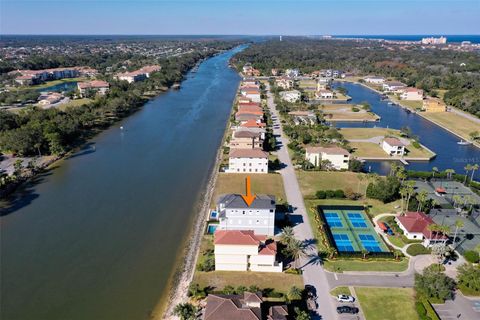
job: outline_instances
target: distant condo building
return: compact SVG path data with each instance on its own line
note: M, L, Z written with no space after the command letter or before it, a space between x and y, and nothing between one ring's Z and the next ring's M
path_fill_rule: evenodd
M130 72L120 73L115 75L114 78L118 80L125 81L129 83L131 83L146 80L144 79L149 78L152 73L156 72L161 70L161 66L157 65L153 65L151 66L146 66L140 69Z
M10 75L18 75L15 79L16 82L21 85L32 85L42 83L46 81L58 80L66 78L73 78L82 76L86 76L90 77L94 76L98 73L97 70L87 67L63 67L61 68L56 68L37 70L17 70L9 72Z
M441 44L446 44L447 42L447 38L442 36L438 38L432 37L422 38L421 43L424 44L434 44L432 45Z

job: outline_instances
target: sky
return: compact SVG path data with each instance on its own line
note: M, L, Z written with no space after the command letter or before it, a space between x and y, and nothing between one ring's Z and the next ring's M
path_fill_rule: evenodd
M361 35L450 34L480 34L480 0L415 0L355 0L240 0L178 0L174 1L164 0L0 0L0 34L179 34L290 35Z

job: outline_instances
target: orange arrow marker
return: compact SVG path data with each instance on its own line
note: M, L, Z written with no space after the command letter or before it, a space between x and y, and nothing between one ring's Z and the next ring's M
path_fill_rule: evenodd
M249 206L253 203L254 199L255 201L256 196L251 194L251 185L250 176L247 176L246 181L246 195L242 195L243 200L244 200L248 207Z

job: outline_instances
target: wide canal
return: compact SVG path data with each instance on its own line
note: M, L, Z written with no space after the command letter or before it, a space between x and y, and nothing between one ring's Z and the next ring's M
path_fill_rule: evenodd
M436 157L430 161L426 162L410 162L406 169L411 170L431 171L432 167L436 167L440 170L453 169L458 173L465 173L464 167L468 164L480 163L480 149L472 145L464 146L456 144L460 138L446 130L414 113L409 113L401 107L393 105L388 105L388 101L381 100L381 96L377 93L359 84L344 82L336 82L335 87L344 87L353 99L348 103L359 104L365 101L369 103L373 112L379 115L382 119L378 122L360 123L353 123L341 122L337 123L337 127L380 127L396 129L400 129L403 127L409 127L414 135L418 136L421 143L436 153ZM364 169L381 174L388 174L392 162L388 161L367 161Z
M82 150L60 164L49 173L39 178L40 182L27 186L14 202L2 203L0 220L1 242L1 318L10 320L39 319L59 320L92 319L147 319L165 292L183 243L189 230L213 167L240 79L236 72L228 67L229 58L243 48L237 48L204 61L196 73L190 73L179 91L169 91L146 104L140 111L97 136Z

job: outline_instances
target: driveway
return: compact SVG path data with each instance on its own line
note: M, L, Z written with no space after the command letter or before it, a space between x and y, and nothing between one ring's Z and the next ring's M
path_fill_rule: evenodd
M279 161L285 165L279 172L282 176L286 195L288 203L294 208L293 215L298 216L298 222L294 228L295 235L300 240L304 240L310 243L314 239L304 202L294 170L286 147L288 141L283 134L279 119L279 115L274 104L269 85L267 85L267 101L268 107L272 115L273 125L273 132L277 139L279 147L277 154ZM317 303L318 305L316 319L338 319L335 308L334 299L332 299L326 273L317 259L312 262L311 258L305 257L301 260L304 281L305 285L311 285L315 287L317 295ZM307 256L317 256L317 248L313 245L308 248Z

